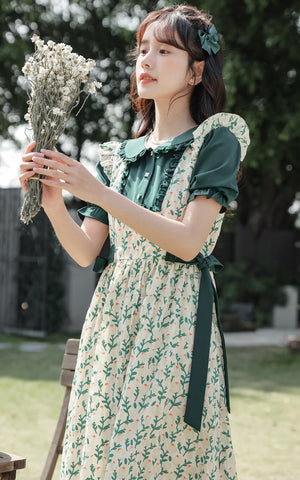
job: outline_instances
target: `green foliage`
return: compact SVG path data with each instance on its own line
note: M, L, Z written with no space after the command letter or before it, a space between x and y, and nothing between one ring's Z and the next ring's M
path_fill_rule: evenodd
M22 123L26 108L26 97L24 81L21 71L26 55L32 54L33 48L30 39L33 33L40 35L42 39L71 44L75 52L89 58L97 59L96 78L103 82L103 87L96 100L89 99L84 108L77 117L71 120L66 134L74 138L76 147L72 152L79 160L83 142L87 140L99 142L113 138L125 138L130 135L133 117L128 96L130 75L132 71L127 55L134 46L135 28L145 13L142 9L142 4L134 7L130 3L113 0L103 2L88 0L70 3L67 9L52 0L41 2L11 0L0 4L0 21L2 41L0 51L0 60L3 67L0 77L0 107L1 112L0 123L0 135L5 137L13 136L13 130L8 128Z
M226 264L226 268L216 278L219 297L221 313L230 311L231 304L235 302L248 303L253 304L254 308L254 320L257 327L270 325L272 310L275 305L284 305L286 301L286 296L281 287L287 282L283 274L270 269L268 265L251 261L253 262L248 262L230 263Z
M250 128L251 144L245 162L244 180L241 186L239 200L240 219L244 223L250 223L257 234L266 226L283 228L292 226L293 218L287 214L287 210L293 201L299 188L299 144L300 100L298 84L299 68L299 22L298 2L293 0L283 3L279 0L263 0L258 2L254 0L221 0L217 1L207 0L202 3L211 11L218 29L224 36L226 48L224 76L226 80L228 95L227 109L244 116Z

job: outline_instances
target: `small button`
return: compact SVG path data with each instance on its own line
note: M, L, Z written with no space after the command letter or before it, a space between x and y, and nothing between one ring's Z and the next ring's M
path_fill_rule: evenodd
M154 154L154 153L152 149L151 148L150 155L153 156Z
M150 174L150 172L146 172L144 176L146 178L148 178Z
M137 196L137 200L141 200L139 199L143 196L139 193Z

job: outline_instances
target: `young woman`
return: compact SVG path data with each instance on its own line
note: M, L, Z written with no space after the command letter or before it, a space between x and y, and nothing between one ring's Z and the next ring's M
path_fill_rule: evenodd
M220 264L211 254L218 237L227 206L238 194L236 176L249 142L247 125L238 115L222 113L225 102L225 92L221 68L222 59L219 37L209 17L191 6L177 6L150 13L142 23L137 34L136 70L132 77L131 98L142 119L136 138L122 143L110 142L101 146L96 179L78 162L61 153L49 151L35 152L32 142L22 160L20 181L25 192L29 178L36 173L43 173L43 206L64 248L83 267L95 262L95 269L103 270L84 324L69 410L63 455L61 479L110 480L237 479L228 418L229 403L225 348L218 312L212 273L220 268ZM80 228L70 217L63 201L62 189L86 201L87 205L80 212L85 218ZM99 253L109 233L111 249L106 265Z

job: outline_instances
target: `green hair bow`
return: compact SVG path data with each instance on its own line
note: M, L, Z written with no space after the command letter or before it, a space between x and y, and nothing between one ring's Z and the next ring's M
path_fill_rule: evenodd
M206 51L209 55L213 52L215 54L220 50L220 46L217 31L214 25L212 24L209 29L208 33L207 33L200 29L198 30L198 34L200 38L202 49Z

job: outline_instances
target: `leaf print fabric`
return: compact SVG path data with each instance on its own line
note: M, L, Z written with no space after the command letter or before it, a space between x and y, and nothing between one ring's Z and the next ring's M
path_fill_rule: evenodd
M167 253L109 215L111 241L114 246L114 261L106 267L97 286L83 327L66 428L61 475L61 480L79 479L84 480L237 480L225 395L223 354L215 310L213 310L207 381L201 432L183 422L191 367L193 342L201 274L196 265L169 262L164 259ZM194 143L186 149L175 170L159 214L181 220L188 201L190 180L199 149L197 136ZM125 162L119 162L115 147L108 147L102 164L109 172L111 188L118 190ZM201 252L205 256L210 255L218 238L224 215L220 213ZM215 119L210 117L210 129Z

